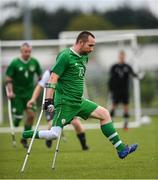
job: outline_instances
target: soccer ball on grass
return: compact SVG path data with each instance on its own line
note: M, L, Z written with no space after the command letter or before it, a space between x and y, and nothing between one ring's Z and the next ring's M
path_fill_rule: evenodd
M150 124L151 122L151 118L148 116L145 116L141 117L141 124L146 125Z

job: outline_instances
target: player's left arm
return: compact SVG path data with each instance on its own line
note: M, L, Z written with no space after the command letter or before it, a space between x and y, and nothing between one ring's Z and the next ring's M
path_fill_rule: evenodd
M136 73L134 72L131 66L129 66L130 70L130 74L134 77L140 80L144 77L144 72L140 72Z
M133 76L131 77L139 78L138 75L138 73L135 73L133 69L129 64L128 66L130 74L131 75Z
M41 66L37 60L36 61L37 64L36 71L38 78L38 80L40 80L42 76L42 70Z
M44 110L48 111L49 112L53 112L54 108L53 102L53 98L57 82L58 82L59 76L55 73L52 72L48 81L46 85L47 90L46 91L46 96L44 106Z

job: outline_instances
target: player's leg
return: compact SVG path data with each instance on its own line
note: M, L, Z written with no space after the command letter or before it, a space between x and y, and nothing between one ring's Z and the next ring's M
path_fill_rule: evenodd
M127 91L123 93L122 98L123 105L124 115L123 113L124 125L123 126L124 130L128 131L126 130L128 130L129 116L129 110L128 106L129 102L129 96Z
M117 107L117 104L116 103L112 103L112 106L110 112L111 117L114 117L115 115L115 111Z
M30 98L31 97L27 97L22 99L24 110L23 108L23 112L25 109L26 113L26 119L24 123L24 131L28 131L32 129L33 123L35 117L35 113L36 109L37 109L36 104L33 104L32 108L28 108L27 105L27 103ZM21 141L21 142L25 148L28 148L29 147L27 141L27 139L22 136Z
M28 131L32 129L34 117L35 117L35 112L30 109L26 109L26 120L24 124L24 131ZM21 143L23 144L24 148L28 148L29 147L27 141L27 139L23 137L21 139Z
M114 91L113 93L112 91L112 106L110 112L111 117L114 117L115 115L115 111L118 105L119 99L119 94L118 93Z
M108 139L113 145L116 149L120 158L124 158L125 157L130 153L136 150L137 146L137 144L132 145L129 147L124 144L121 140L114 126L109 113L106 109L88 100L84 100L82 104L81 111L78 113L85 119L89 118L87 117L92 117L100 120L100 123L102 132Z
M98 108L91 113L91 117L95 118L100 120L101 129L103 133L113 145L116 149L118 153L118 156L122 159L126 157L129 154L136 150L137 146L137 144L134 144L130 146L129 147L124 144L120 138L118 133L114 127L113 122L112 123L111 118L109 112L104 108L100 106Z
M46 116L46 120L48 125L48 130L50 130L52 126L52 122L53 116L54 113L51 113L47 111L45 112ZM52 144L52 140L46 140L45 142L47 147L50 148L51 148Z
M75 129L76 133L77 136L79 140L83 150L88 150L89 148L87 144L86 143L86 136L85 131L83 127L79 118L80 117L75 117L71 122L71 123Z
M49 130L41 130L36 132L35 138L50 140L52 139L53 140L57 139L60 134L60 133L62 130L63 126L70 123L75 115L77 114L76 111L78 111L79 107L75 108L71 106L64 105L60 105L57 107L55 107L55 113L53 119L53 127ZM25 138L30 138L32 137L34 132L32 131L24 131L23 136Z
M12 100L12 104L13 118L13 123L15 127L18 127L20 123L23 118L23 112L25 108L24 106L24 102L23 99L17 96ZM27 140L26 139L22 137L20 141L22 144L24 148L28 148Z
M23 104L21 98L20 98L17 96L11 100L12 109L13 117L13 124L15 127L19 127L20 123L23 118Z
M124 117L124 123L123 127L126 132L128 130L129 118L128 108L128 104L124 104L123 106L124 110L123 119Z

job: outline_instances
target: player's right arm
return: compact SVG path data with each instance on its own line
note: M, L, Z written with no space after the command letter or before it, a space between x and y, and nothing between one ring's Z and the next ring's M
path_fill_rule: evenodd
M43 88L44 88L50 76L50 74L49 70L46 70L43 75L42 78L38 83L35 88L32 96L30 100L28 101L27 106L27 107L31 108L33 104L34 104L39 96L42 89Z
M6 75L5 80L7 93L7 97L10 98L10 99L15 97L15 95L13 89L13 79L15 71L15 68L16 60L13 60L9 65L6 71Z
M6 82L7 93L7 97L10 98L10 99L15 97L15 95L13 91L12 78L8 76L7 75L5 80Z
M46 110L50 112L53 112L53 98L57 83L58 83L58 79L61 77L68 66L69 62L69 58L67 56L64 52L64 51L58 55L56 61L55 65L53 66L51 70L51 74L46 87L47 87L45 103L44 104L44 110Z
M31 98L27 103L27 107L30 108L32 108L33 105L36 101L39 96L41 91L43 87L41 87L38 83L34 90L33 94Z

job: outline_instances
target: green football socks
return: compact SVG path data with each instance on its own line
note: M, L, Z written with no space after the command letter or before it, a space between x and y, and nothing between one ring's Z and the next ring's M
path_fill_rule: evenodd
M21 119L19 119L15 118L13 121L14 127L18 127L20 123Z
M117 150L119 152L123 150L124 150L125 146L120 139L120 138L114 127L112 122L105 124L101 126L101 129L103 133L109 140Z
M32 138L33 136L34 131L32 130L27 130L29 131L24 131L23 134L23 138L27 139L28 138ZM35 138L39 139L39 132L37 130L35 137Z

